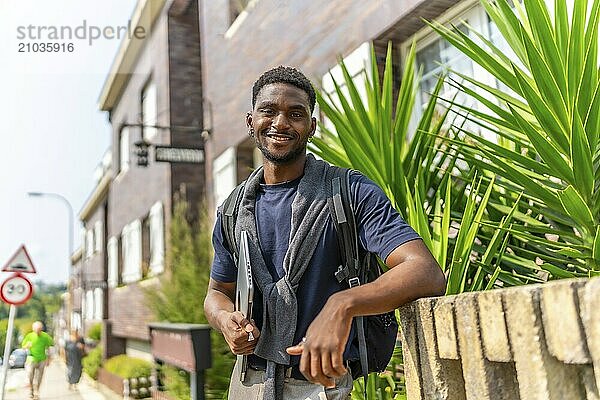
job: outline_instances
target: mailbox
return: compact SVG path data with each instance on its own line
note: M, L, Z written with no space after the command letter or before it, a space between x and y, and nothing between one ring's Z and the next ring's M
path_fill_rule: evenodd
M191 395L193 400L204 400L204 370L210 368L212 364L210 332L210 325L174 323L149 323L152 356L157 360L180 368L190 373Z

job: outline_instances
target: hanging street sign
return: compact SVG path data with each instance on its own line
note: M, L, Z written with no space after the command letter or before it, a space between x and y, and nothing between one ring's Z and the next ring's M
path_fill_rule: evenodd
M3 272L10 272L33 273L37 273L31 259L24 245L22 245L9 260L2 269Z
M158 162L183 163L202 163L204 160L204 153L203 149L193 148L186 148L162 146L155 146L155 161Z
M0 298L6 303L13 305L19 305L23 304L29 300L33 293L33 287L30 281L24 276L18 273L8 278L0 287Z

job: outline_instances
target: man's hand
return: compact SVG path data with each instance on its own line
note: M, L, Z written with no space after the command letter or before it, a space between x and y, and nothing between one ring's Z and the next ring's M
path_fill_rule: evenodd
M257 340L260 336L260 332L255 323L246 319L241 312L234 310L235 283L227 283L216 281L210 278L209 289L204 303L205 313L210 324L222 333L232 352L237 355L244 355L251 354L256 346Z
M242 313L238 311L233 312L223 312L220 321L220 329L232 352L237 355L245 355L252 354L256 345L257 341L261 333L253 321L249 321L244 317Z
M323 385L328 388L335 387L334 379L347 373L343 359L343 354L351 327L352 318L338 295L333 295L310 325L303 342L285 350L291 355L301 355L300 370L305 377L311 382Z

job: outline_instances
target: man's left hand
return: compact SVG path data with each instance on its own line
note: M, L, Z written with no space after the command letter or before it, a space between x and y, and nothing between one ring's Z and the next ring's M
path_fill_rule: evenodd
M301 343L285 350L291 355L301 355L300 370L305 377L311 382L321 384L327 388L335 387L334 379L347 373L343 359L343 354L351 327L352 317L348 312L340 292L329 299L321 311L308 328L305 338Z

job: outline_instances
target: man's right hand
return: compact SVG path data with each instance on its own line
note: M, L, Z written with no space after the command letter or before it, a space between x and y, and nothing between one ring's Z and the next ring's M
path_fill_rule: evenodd
M220 320L220 329L233 354L240 355L247 355L252 354L259 338L260 332L255 323L246 319L242 313L238 311L232 312L222 312ZM253 338L253 340L249 340L249 338Z

